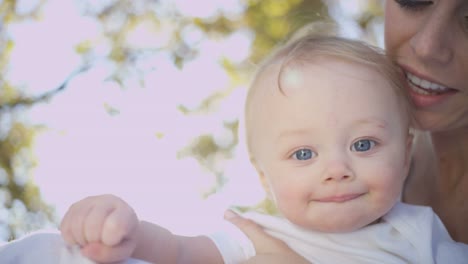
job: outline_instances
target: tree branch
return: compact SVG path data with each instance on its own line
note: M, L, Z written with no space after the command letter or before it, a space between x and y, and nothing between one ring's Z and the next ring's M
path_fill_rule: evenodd
M56 88L34 97L20 97L15 100L11 102L3 103L0 106L0 113L6 111L10 111L16 108L21 107L28 107L40 102L44 102L48 100L66 88L71 80L77 75L88 70L90 67L90 65L85 65L73 72Z

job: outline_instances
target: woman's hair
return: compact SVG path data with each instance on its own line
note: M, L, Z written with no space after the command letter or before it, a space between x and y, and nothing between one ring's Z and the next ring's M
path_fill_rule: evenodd
M320 26L314 25L311 31L309 26L292 37L287 43L279 47L268 57L262 62L253 77L247 96L245 108L245 124L247 145L249 153L251 154L251 141L250 136L252 132L250 128L252 120L250 120L254 109L253 105L260 102L252 102L254 98L259 101L261 97L255 96L256 92L255 84L261 78L268 68L275 65L280 67L277 78L277 88L281 93L285 94L281 86L285 71L290 67L295 67L307 64L318 63L320 59L327 58L332 58L362 65L368 67L384 77L393 89L398 99L401 104L401 108L408 121L409 126L413 123L412 112L412 103L409 96L404 75L400 69L394 64L392 59L387 56L382 49L372 46L361 41L343 38L335 36L333 27L330 31L325 30L329 26L321 24Z

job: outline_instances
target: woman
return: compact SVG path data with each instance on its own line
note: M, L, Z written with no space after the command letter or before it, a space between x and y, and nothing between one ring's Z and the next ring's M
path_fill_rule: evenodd
M443 221L454 240L468 244L468 179L468 0L387 0L385 4L385 43L387 52L396 58L398 64L406 74L411 95L416 107L416 117L420 131L415 139L412 171L407 183L403 198L408 203L431 206ZM242 229L255 243L259 255L249 262L256 263L294 263L306 262L289 250L287 246L263 233L261 229L253 223L235 216L231 221ZM282 256L268 254L274 248L284 250Z
M415 114L421 129L428 132L416 141L412 175L408 181L404 196L406 202L431 206L441 218L454 239L468 244L468 172L468 5L467 0L411 1L386 1L385 33L386 52L396 57L397 62L406 73L412 97L416 107ZM431 140L433 146L431 151Z

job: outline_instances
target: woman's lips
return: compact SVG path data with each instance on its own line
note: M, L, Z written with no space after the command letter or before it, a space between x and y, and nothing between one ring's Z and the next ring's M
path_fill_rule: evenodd
M417 86L410 82L408 82L410 96L411 96L412 100L416 107L429 107L438 104L442 102L448 97L455 93L455 91L454 90L450 90L440 93L429 93L422 88Z
M408 72L406 72L406 75L407 81L415 87L416 92L418 92L425 95L435 95L445 93L451 90L450 89L450 88L440 84L426 80Z
M457 92L455 89L450 88L445 85L432 81L413 72L408 70L406 67L402 66L404 71L407 82L410 95L416 107L427 107L438 104L443 101L448 97L452 95Z
M349 194L345 195L341 195L325 197L326 198L315 199L315 201L322 202L341 203L356 199L357 198L363 195L364 194Z

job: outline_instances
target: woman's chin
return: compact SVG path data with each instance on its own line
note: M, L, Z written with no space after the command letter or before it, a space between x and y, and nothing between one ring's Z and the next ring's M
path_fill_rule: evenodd
M410 95L415 107L414 112L415 123L413 125L416 129L421 130L434 132L452 130L459 126L455 115L449 115L447 112L451 106L447 101L458 92L452 90L452 91L440 94L422 94L410 89ZM449 107L444 110L445 107Z

